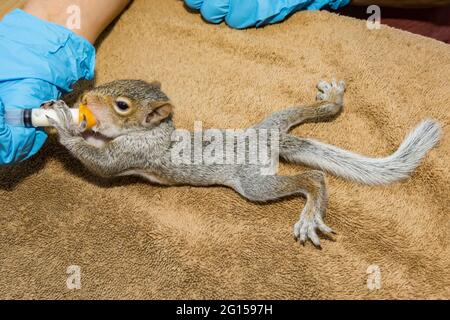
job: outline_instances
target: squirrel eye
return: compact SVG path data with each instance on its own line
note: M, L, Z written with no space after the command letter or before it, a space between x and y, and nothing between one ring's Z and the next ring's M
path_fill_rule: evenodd
M126 111L129 107L127 103L123 101L117 101L116 104L119 109L123 111Z
M126 102L125 99L119 99L115 101L114 106L117 113L121 114L125 114L131 109L130 104L127 100Z

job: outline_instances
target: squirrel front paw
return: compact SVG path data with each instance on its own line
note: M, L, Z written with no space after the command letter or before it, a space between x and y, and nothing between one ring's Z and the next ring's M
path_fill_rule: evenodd
M55 110L55 112L57 119L52 118L51 116L47 116L49 123L54 127L55 127L61 137L66 136L77 136L81 135L82 131L80 127L74 122L73 116L70 109L64 101L60 100L52 100L42 104L40 108L46 109L50 109Z
M47 101L41 104L40 107L42 109L49 110L54 108L55 104L59 103L58 102L57 100L50 100L48 101Z

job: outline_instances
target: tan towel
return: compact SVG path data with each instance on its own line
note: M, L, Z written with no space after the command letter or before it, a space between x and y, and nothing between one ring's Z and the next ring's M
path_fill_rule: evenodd
M228 188L160 187L134 178L103 180L91 175L52 138L38 156L23 164L0 170L0 298L290 298L297 299L332 298L450 298L450 220L449 171L450 45L387 27L370 32L363 21L324 12L304 12L296 14L283 23L264 28L240 31L205 23L198 14L188 13L180 0L137 0L98 45L97 83L123 78L158 79L177 107L175 120L179 127L192 129L194 120L202 120L204 127L242 128L251 125L273 111L297 104L314 101L316 82L334 77L347 81L346 105L343 114L332 123L304 125L294 130L294 134L311 137L368 155L383 156L393 152L410 129L423 118L432 117L443 123L444 135L440 145L429 154L410 180L389 186L366 187L327 175L330 199L326 223L338 232L335 242L323 240L323 251L308 244L304 247L293 241L292 227L305 203L300 197L263 205L250 203ZM71 265L81 266L81 290L68 290L66 268ZM283 165L281 174L293 174L306 168ZM381 289L374 289L374 276L381 276Z

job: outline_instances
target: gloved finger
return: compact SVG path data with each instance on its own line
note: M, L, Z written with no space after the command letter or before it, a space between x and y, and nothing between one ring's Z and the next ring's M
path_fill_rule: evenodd
M1 99L0 100L0 134L5 128L5 110L4 105Z
M13 160L11 151L13 146L12 141L11 131L5 122L5 108L3 103L0 98L0 165L11 163Z
M230 27L240 29L254 26L259 27L268 24L276 23L286 19L286 17L295 12L302 10L316 10L328 6L333 9L337 9L350 3L350 0L280 0L276 1L268 0L251 0L247 1L235 0L230 0L229 10L225 20Z
M203 1L204 0L186 0L184 1L187 6L193 9L198 10L201 8Z
M37 153L42 147L46 140L47 134L40 129L20 127L7 126L7 129L0 136L0 164L9 164L25 160Z
M9 126L5 121L5 107L2 101L0 99L0 165L4 165L9 164L29 158L39 150L45 142L47 136L44 131L33 128L15 127Z
M248 1L230 0L228 13L225 19L227 25L233 28L240 29L249 27L254 26L257 20L258 12L259 8L258 1Z
M307 8L309 10L319 10L326 6L330 1L331 0L315 0L317 1L313 1Z
M329 6L331 9L336 10L341 7L345 6L349 4L350 0L316 0L310 4L307 8L309 10L317 10L321 9L326 6Z
M328 5L331 9L336 10L340 8L349 4L350 2L350 0L332 0Z
M4 121L4 117L0 115L0 164L9 164L27 159L36 153L42 147L46 140L47 134L41 129L10 126ZM60 95L56 87L45 81L34 79L22 79L18 80L5 81L0 83L0 94L2 106L1 111L4 112L9 108L28 108L39 107L43 100L49 99L47 97L56 98Z
M206 20L212 23L219 23L223 21L228 12L230 0L204 0L200 10L202 17Z
M250 1L231 0L230 3L229 12L225 20L227 24L231 27L240 29L252 26L260 26L271 23L275 23L283 20L290 14L305 8L312 2L309 0L286 0L272 1L268 0Z

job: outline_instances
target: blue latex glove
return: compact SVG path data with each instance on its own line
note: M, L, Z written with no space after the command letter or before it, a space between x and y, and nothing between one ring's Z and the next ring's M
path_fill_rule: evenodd
M88 41L62 26L47 22L37 18L21 10L15 10L4 17L0 24L0 165L12 163L26 159L35 154L43 145L47 136L43 130L39 129L7 126L4 119L4 110L9 107L20 108L37 108L45 101L59 98L61 94L70 91L73 84L81 78L92 79L94 74L95 56L95 49Z
M327 6L335 10L348 4L351 0L185 0L185 2L190 8L199 10L205 20L214 23L219 23L224 20L230 27L240 29L254 26L259 27L268 24L279 22L283 20L290 14L300 10L317 10Z

